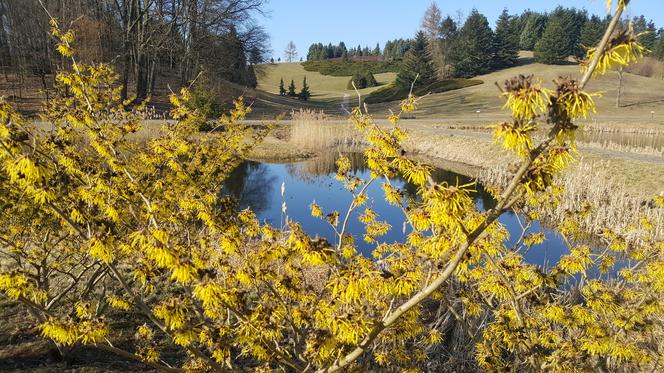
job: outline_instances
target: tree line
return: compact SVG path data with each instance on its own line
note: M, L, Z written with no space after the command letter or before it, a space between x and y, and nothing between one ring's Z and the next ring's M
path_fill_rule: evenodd
M307 57L307 61L315 61L339 58L346 60L352 57L359 56L381 56L383 53L379 43L372 49L368 46L363 47L359 45L356 47L347 48L345 42L341 41L338 45L333 45L331 42L326 45L320 42L311 44L308 50Z
M142 99L151 95L160 76L164 74L174 75L183 85L193 80L203 71L210 78L221 79L248 86L256 86L256 66L264 61L268 51L268 35L262 27L255 24L255 19L263 10L266 0L4 0L0 0L0 57L4 74L16 74L21 80L30 75L40 75L46 89L46 77L65 65L65 61L56 52L49 33L49 14L59 20L61 25L72 28L76 36L75 42L78 59L84 62L106 62L114 65L120 75L123 99L134 97Z
M366 56L379 56L386 60L393 60L403 58L413 45L414 39L400 39L388 40L382 50L379 42L372 50L368 46L362 47L361 45L348 49L343 41L337 45L318 43L310 45L307 55L307 61L316 61L339 58L346 60L357 56L361 57Z
M403 70L419 66L419 70L401 73L404 77L419 74L419 84L430 82L433 78L468 77L484 74L496 69L511 67L517 63L520 50L533 51L535 61L547 64L562 64L567 62L570 57L583 58L588 48L598 43L610 19L588 14L586 10L558 7L550 13L544 13L527 10L519 15L510 14L505 8L492 29L485 16L474 8L463 23L448 16L444 17L439 7L434 2L424 14L421 31L410 46L426 41L426 52L421 48L409 48L412 53L407 54L408 63L404 63ZM656 57L664 60L664 29L657 30L654 22L648 21L643 15L632 19L624 18L618 28L632 27L640 42L644 46ZM433 73L429 68L430 64L434 69Z

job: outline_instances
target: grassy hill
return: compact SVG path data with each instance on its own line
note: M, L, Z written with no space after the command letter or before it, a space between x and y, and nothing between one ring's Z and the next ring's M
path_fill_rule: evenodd
M430 95L422 100L419 109L415 114L419 118L455 117L489 119L506 116L502 108L504 104L495 83L502 84L505 80L520 74L528 75L533 74L540 79L545 87L554 88L553 80L562 77L580 78L581 74L579 66L574 64L564 65L546 65L533 62L526 54L521 59L518 66L475 77L473 79L483 80L482 84L442 93ZM600 93L601 97L595 98L598 112L598 119L615 121L624 120L652 119L664 121L664 80L658 77L646 77L624 72L623 89L621 107L616 107L616 100L618 85L618 72L612 72L595 80L590 80L586 91ZM386 112L388 108L393 108L397 103L372 104L373 113Z
M312 94L311 100L337 104L346 95L355 96L355 92L351 90L346 89L350 76L339 77L324 75L314 71L306 71L302 65L299 63L288 63L270 64L262 65L262 76L259 76L257 89L274 94L279 94L279 83L281 78L283 78L286 88L293 79L298 90L301 88L303 79L306 75L308 84L311 88ZM396 78L396 73L382 73L374 75L376 79L382 86L391 82ZM366 95L379 87L372 87L360 90L361 95Z
M561 76L580 77L581 73L578 65L546 65L533 62L528 54L523 54L518 66L475 77L484 83L447 92L432 94L421 101L420 109L415 113L417 118L434 118L447 117L491 119L507 116L502 107L504 103L494 83L500 83L518 74L533 74L542 80L544 86L554 88L553 80ZM616 108L616 99L618 84L618 73L613 72L590 82L587 91L601 93L601 97L596 98L600 118L611 120L633 120L644 118L664 119L664 80L657 77L650 78L625 72L621 108ZM349 77L335 77L307 71L298 63L284 63L273 65L266 65L264 77L259 78L258 89L273 94L278 93L279 78L283 77L287 85L293 78L297 86L301 85L302 78L306 75L314 96L308 105L324 109L331 114L339 114L340 103L345 95L355 96L355 93L345 88ZM396 106L397 102L371 104L373 114L378 114ZM376 74L377 80L383 84L389 83L395 79L395 73ZM269 99L277 98L280 105L288 105L294 101L271 95ZM362 89L361 94L365 96L381 87Z

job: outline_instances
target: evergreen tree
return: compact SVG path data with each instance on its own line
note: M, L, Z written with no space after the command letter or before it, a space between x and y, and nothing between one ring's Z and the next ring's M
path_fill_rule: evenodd
M254 65L248 65L247 68L246 79L245 84L250 87L252 88L256 88L258 83L257 82L257 77L255 72Z
M301 90L298 96L299 99L304 101L308 101L308 100L311 96L310 89L307 83L306 75L303 80L303 85Z
M425 35L421 30L416 35L413 45L406 56L402 64L396 79L396 86L402 89L409 88L414 81L416 86L427 86L436 81L436 72L433 64L431 55L427 47L427 43Z
M594 14L585 24L582 30L579 43L581 48L585 50L593 48L598 44L601 39L608 24L608 19L602 19Z
M569 43L569 36L565 31L560 18L552 18L548 23L542 37L536 44L534 57L537 62L548 64L563 64L570 55L568 47Z
M493 62L494 68L504 68L513 66L517 63L519 53L517 27L515 17L509 16L507 9L504 9L497 21L494 43L494 55Z
M449 67L450 55L455 42L458 35L458 30L456 22L448 15L442 22L440 28L440 34L441 38L440 43L441 55L442 59L441 64L443 68L443 77L449 77Z
M493 41L494 35L485 16L474 9L469 16L460 32L459 36L451 55L454 75L460 77L469 77L487 73L492 69L493 45Z
M523 29L520 35L519 44L521 49L531 51L535 49L535 45L542 35L546 27L548 20L547 16L537 13L530 12L525 16L526 20L524 23Z
M645 17L642 15L638 17L634 17L632 21L632 25L634 32L638 35L638 39L641 44L649 50L653 51L657 38L657 30L653 21L647 22Z
M561 47L564 49L564 53L568 56L573 55L579 57L586 53L580 45L580 38L582 30L588 18L585 10L580 11L573 8L564 8L559 6L550 14L548 23L554 22L561 27L565 37L558 38L558 43L562 43Z
M379 42L378 44L377 42L376 46L372 52L372 55L375 56L380 56L381 54L381 50Z
M356 88L359 89L363 89L369 87L373 87L379 85L372 73L368 71L363 71L361 72L355 73L349 81L347 85L347 90L352 90Z
M229 31L221 40L224 48L227 52L220 56L219 57L219 66L223 68L219 71L219 76L223 79L238 84L250 86L252 82L251 72L247 69L247 54L244 48L244 44L240 38L235 27L231 27Z
M279 95L282 96L286 96L287 91L286 90L284 86L284 82L282 77L280 80L279 89Z
M653 54L658 60L663 61L664 61L664 28L659 30L657 41L655 42L655 46L653 49Z
M295 97L297 96L296 89L294 82L294 80L291 80L291 82L288 88L288 90L287 95L290 97Z

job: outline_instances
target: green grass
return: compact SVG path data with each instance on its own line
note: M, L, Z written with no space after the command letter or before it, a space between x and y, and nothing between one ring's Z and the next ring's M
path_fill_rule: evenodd
M430 93L433 94L445 92L473 86L476 85L483 84L483 81L470 79L451 79L438 81L428 86L416 88L413 93L417 96L422 96ZM406 98L410 92L410 88L399 88L393 83L392 83L371 93L366 97L365 102L368 104L372 104L402 100Z
M396 61L352 61L348 62L323 60L321 61L309 61L302 63L302 65L306 71L318 72L324 75L337 76L347 76L349 77L355 74L369 71L375 74L393 72L395 73L399 71L400 62Z
M494 83L502 84L506 80L520 74L528 75L533 74L548 88L554 88L553 80L567 76L578 79L581 75L579 66L573 64L556 66L533 63L531 56L523 54L518 66L475 77L485 83L433 94L421 100L417 110L414 114L418 118L436 118L474 120L488 123L508 119L510 114L503 110L504 101ZM625 72L622 100L623 106L619 108L615 106L618 83L617 73L611 72L595 80L591 80L586 89L590 92L598 92L602 96L595 98L598 113L590 121L610 122L618 128L626 124L641 123L664 124L664 81L658 77L645 77ZM350 77L334 77L306 71L300 63L266 65L265 76L259 78L259 90L278 94L279 77L283 77L287 84L292 77L299 87L305 74L314 94L313 102L306 104L324 110L331 115L343 115L339 108L344 95L350 95L353 103L355 93L345 88ZM392 73L376 74L376 78L383 86L360 90L361 95L366 96L378 89L384 94L388 84L394 81L396 74ZM395 109L398 101L371 104L371 112L377 115L388 113L388 109ZM268 95L264 102L278 101L278 108L296 107L303 103Z
M311 89L312 94L311 101L317 101L334 102L334 107L346 95L355 96L355 92L347 89L347 84L351 76L335 77L337 76L324 75L318 72L305 70L301 63L280 63L274 64L262 65L262 76L259 76L257 89L274 94L278 94L280 78L283 78L286 88L291 80L294 80L297 88L301 88L303 78L307 76L307 82ZM380 85L388 84L394 80L397 75L394 73L373 74ZM359 91L363 95L367 95L378 87L371 87Z

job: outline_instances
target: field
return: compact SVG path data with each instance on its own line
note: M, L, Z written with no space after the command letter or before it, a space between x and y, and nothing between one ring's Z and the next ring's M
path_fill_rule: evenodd
M286 89L292 79L294 79L298 92L302 85L302 81L305 76L313 94L311 99L314 101L321 101L336 105L345 95L355 96L355 92L345 89L351 76L345 77L337 77L326 75L311 71L306 71L302 65L299 63L282 63L270 65L264 65L264 76L259 78L259 83L257 89L274 94L279 94L279 83L281 78L283 78ZM391 82L396 78L396 73L382 73L374 75L376 79L382 86ZM361 95L366 95L380 87L372 87L360 90Z
M546 65L532 62L531 53L523 52L518 66L473 78L485 83L452 91L430 95L422 100L419 110L413 114L419 119L462 120L485 120L494 121L507 117L502 108L504 103L495 84L520 74L527 75L533 74L540 79L545 87L552 88L554 80L560 77L577 77L581 75L579 66L571 63L567 65ZM664 122L664 80L659 77L645 77L630 73L625 73L621 107L616 107L618 75L615 71L589 83L588 91L600 94L596 99L598 114L592 120L601 122L658 123ZM283 76L286 86L293 78L298 88L305 74L314 95L312 99L318 108L324 109L328 114L336 115L340 114L339 105L345 95L354 96L354 92L345 89L349 77L334 77L306 71L299 63L284 63L266 66L264 76L259 78L258 89L271 93L278 93L279 79ZM371 104L370 109L376 115L386 113L397 105L394 103ZM376 74L377 81L384 84L391 82L395 77L394 73ZM373 87L360 91L363 96L381 87Z

